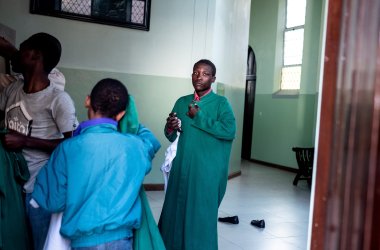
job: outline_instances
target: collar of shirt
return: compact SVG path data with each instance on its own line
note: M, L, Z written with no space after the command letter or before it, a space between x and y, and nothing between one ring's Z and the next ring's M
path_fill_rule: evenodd
M80 124L77 129L73 132L73 136L75 136L80 134L82 130L88 127L100 124L105 124L103 123L110 124L116 126L117 126L118 122L110 118L95 118L97 119L92 119L85 121L81 123Z
M205 96L211 92L212 91L211 87L202 97L198 97L200 96L195 92L194 93L194 101L200 101L200 99L204 96Z

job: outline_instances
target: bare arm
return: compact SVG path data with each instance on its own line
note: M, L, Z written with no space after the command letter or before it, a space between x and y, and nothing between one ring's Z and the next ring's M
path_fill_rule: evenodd
M21 134L13 131L9 131L4 137L3 141L6 148L12 150L20 150L26 147L31 148L42 150L50 153L51 152L57 147L57 145L65 139L71 137L72 135L71 131L64 133L64 138L60 139L53 139L49 140L45 139L41 139L27 136Z
M3 37L0 37L0 55L8 59L11 59L14 54L18 51L16 47L15 47L8 41Z

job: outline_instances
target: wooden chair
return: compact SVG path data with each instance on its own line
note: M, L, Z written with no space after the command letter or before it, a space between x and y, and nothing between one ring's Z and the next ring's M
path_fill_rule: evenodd
M313 167L314 151L314 147L310 148L306 148L294 147L291 149L295 152L298 165L298 171L294 179L293 184L293 185L297 186L298 181L301 180L307 180L308 184L311 185L312 179Z

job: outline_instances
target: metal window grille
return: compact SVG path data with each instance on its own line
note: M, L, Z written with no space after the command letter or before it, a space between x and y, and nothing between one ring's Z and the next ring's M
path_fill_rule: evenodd
M92 0L62 0L61 3L61 11L71 13L90 16L93 14L91 10L92 2ZM130 20L134 23L143 24L145 19L145 1L137 0L132 0L132 5L131 16ZM129 17L125 17L126 21ZM119 1L122 2L124 1Z
M133 0L132 3L132 9L131 20L133 23L137 23L142 24L144 23L145 15L145 1Z
M82 21L130 28L144 30L149 30L151 0L30 0L30 12L33 14L38 14Z
M91 16L91 0L62 0L61 5L61 11L78 14Z

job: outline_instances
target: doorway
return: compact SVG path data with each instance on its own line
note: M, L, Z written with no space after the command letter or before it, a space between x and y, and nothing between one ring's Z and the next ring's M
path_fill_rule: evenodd
M252 137L253 131L254 109L255 98L256 84L256 61L255 54L252 48L249 45L248 49L247 62L247 69L246 82L245 93L244 116L243 126L242 147L242 151L241 156L243 159L250 160L251 158Z

